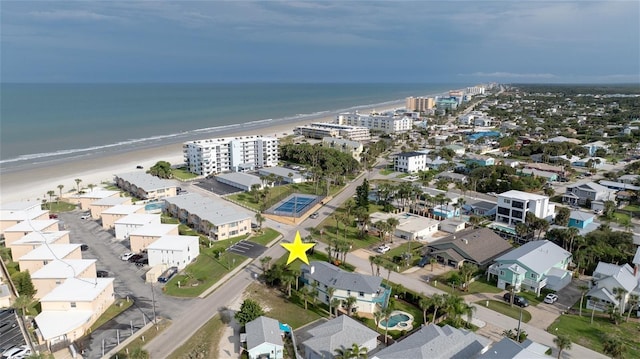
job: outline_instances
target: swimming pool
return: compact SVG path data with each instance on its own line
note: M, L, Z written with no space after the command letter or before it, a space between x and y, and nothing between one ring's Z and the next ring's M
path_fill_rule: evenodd
M152 203L147 203L145 206L145 211L151 211L162 210L164 207L164 202L150 202Z
M393 311L390 316L388 320L381 320L378 325L380 328L384 329L386 328L390 330L411 330L413 327L413 316L407 312L399 311Z
M408 315L402 314L391 315L388 321L384 320L382 320L380 324L383 326L388 327L394 327L400 323L401 322L405 322L409 320L410 318Z

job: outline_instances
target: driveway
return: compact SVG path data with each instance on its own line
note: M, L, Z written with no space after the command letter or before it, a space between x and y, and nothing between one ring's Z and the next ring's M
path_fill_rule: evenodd
M114 285L114 292L117 298L129 298L134 300L134 305L114 319L84 338L79 347L84 350L85 357L93 358L102 356L103 345L105 353L132 334L132 330L136 331L154 318L154 308L156 315L171 319L179 317L194 300L169 297L163 295L159 288L152 289L151 284L145 282L144 277L147 267L140 268L131 263L121 260L120 255L131 250L125 245L129 242L117 240L112 234L102 228L98 221L80 219L82 211L74 211L60 214L60 219L64 220L67 230L71 230L70 237L71 243L86 243L90 248L86 251L82 252L85 259L97 259L96 266L98 270L107 270L110 276L115 276Z

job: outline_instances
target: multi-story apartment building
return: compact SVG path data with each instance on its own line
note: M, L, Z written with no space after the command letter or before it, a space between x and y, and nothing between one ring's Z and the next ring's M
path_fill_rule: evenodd
M362 153L364 152L364 148L361 142L331 137L324 137L322 144L323 146L333 148L349 154L360 163Z
M342 113L337 116L337 123L341 125L347 125L367 128L371 130L380 131L388 134L393 133L401 133L410 131L413 127L413 119L407 116L398 116L392 113L380 114L373 113L369 115L363 115L356 112L354 113Z
M295 128L294 133L304 136L308 138L322 139L326 137L334 137L346 139L354 141L367 141L371 139L370 130L365 127L354 126L341 124L329 123L314 123L307 125L299 126Z
M511 190L498 195L496 221L514 225L525 222L526 214L530 212L537 217L546 220L551 220L555 212L555 205L549 203L549 197L515 190Z
M477 95L483 95L485 92L485 87L483 86L474 86L472 87L467 87L465 91L466 94Z
M420 152L404 152L397 155L394 162L394 170L400 172L413 173L421 171L427 169L427 154Z
M425 112L431 110L435 107L435 102L434 98L430 97L407 97L406 100L406 111L416 111Z
M242 136L238 137L219 138L191 141L183 144L184 159L190 172L202 175L232 171L239 172L277 165L278 161L278 139L273 137L253 136Z

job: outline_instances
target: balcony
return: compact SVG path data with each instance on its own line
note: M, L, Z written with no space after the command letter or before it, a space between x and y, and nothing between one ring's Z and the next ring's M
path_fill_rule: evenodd
M535 280L527 278L525 278L521 283L538 289L544 288L547 284L547 278L545 278L540 281Z

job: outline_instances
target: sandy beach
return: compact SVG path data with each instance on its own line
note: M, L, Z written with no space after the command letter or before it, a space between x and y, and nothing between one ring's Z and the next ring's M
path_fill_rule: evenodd
M81 187L85 187L91 184L98 185L104 182L111 182L115 174L135 171L138 165L148 168L162 159L174 165L183 163L182 143L173 143L150 148L138 149L111 155L96 155L89 159L71 160L60 163L44 163L35 168L15 171L0 174L0 202L4 203L16 201L48 199L47 192L51 190L58 194L58 185L64 185L63 194L76 187L75 179L81 179ZM275 136L282 137L284 133L291 134L295 126L317 122L329 122L335 119L334 115L328 116L313 118L271 125L249 131L243 131L239 130L220 133L220 137L255 135ZM360 113L369 113L374 109L379 112L385 112L402 106L395 103L395 106L358 109Z

